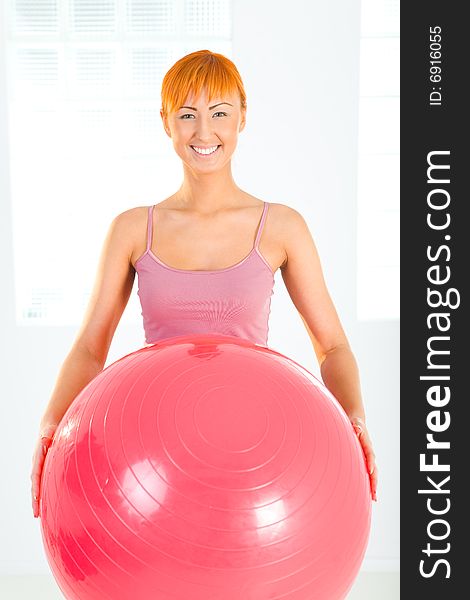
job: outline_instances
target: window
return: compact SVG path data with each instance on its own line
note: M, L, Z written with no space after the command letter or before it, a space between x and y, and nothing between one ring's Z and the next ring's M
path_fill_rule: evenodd
M100 251L107 229L113 217L130 207L152 204L173 191L175 180L180 180L180 164L167 148L171 141L164 132L159 114L161 81L166 71L177 59L191 51L206 48L231 56L231 2L222 0L10 0L5 7L10 169L11 176L17 324L77 325L82 319L93 285ZM138 304L134 293L129 303Z
M362 0L361 19L360 74L358 176L358 269L358 319L399 319L399 0Z

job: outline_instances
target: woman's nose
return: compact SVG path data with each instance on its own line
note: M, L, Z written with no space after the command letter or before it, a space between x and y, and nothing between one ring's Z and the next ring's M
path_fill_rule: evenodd
M196 130L201 140L203 140L210 137L214 130L214 123L213 118L210 117L206 118L198 118L196 125Z

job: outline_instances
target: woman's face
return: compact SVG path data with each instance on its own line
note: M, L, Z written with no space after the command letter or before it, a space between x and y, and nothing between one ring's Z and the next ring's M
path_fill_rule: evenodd
M161 113L166 133L172 138L175 151L187 166L194 170L208 172L218 170L229 162L235 150L238 139L238 134L245 127L245 115L246 111L241 109L239 93L235 93L218 98L213 98L209 104L205 90L197 100L191 94L180 108L166 117Z

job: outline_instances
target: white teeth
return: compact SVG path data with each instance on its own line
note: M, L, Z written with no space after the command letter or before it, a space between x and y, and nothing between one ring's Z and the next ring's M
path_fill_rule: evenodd
M217 150L218 146L215 146L211 148L204 149L193 146L191 146L197 153L206 155L214 152Z

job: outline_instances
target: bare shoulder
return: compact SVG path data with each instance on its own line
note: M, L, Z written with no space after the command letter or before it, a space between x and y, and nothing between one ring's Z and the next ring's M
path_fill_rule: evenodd
M142 254L142 243L145 250L145 240L142 233L146 231L148 215L148 206L136 206L123 211L117 214L114 218L111 225L115 236L118 241L126 251L129 257L129 261L133 266L137 258L137 254Z
M285 204L279 203L270 203L271 209L275 214L276 220L283 224L287 227L291 227L300 226L306 224L305 220L301 213L294 208Z
M138 227L142 222L147 220L148 210L149 206L138 206L127 209L122 212L117 214L114 219L117 225L123 228L131 228Z
M284 255L284 259L280 267L284 268L288 261L289 254L292 254L294 245L307 241L311 241L311 235L306 222L301 213L294 208L285 204L272 202L270 205L269 211L270 217L270 228L273 238L277 240L282 244Z

